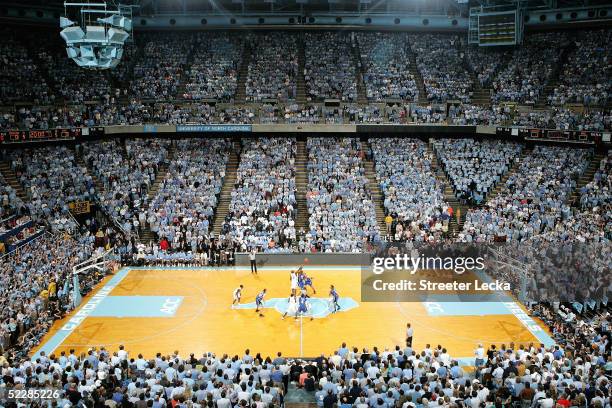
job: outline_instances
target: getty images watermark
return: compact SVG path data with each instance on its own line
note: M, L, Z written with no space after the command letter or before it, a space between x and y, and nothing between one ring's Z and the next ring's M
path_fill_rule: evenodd
M505 302L513 298L522 301L571 302L583 299L608 298L607 290L611 283L612 253L610 244L573 244L542 241L523 243L518 242L485 244L450 244L430 245L426 243L419 246L402 243L391 244L385 243L362 265L361 284L361 300L365 302L413 301L460 302Z
M362 301L422 301L434 300L441 301L476 301L499 300L499 295L512 291L512 284L506 280L486 275L488 254L475 247L437 246L427 246L419 249L413 248L409 250L392 246L380 251L373 257L368 265L362 268Z

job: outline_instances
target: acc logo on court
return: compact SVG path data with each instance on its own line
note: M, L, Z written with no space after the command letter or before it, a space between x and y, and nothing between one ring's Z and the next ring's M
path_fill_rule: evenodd
M182 299L180 298L167 298L162 305L160 309L161 312L166 314L173 315L177 312L176 311L181 303Z

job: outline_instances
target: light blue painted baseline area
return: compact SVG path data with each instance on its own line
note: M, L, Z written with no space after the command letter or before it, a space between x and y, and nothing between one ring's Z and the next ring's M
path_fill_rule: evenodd
M74 316L47 341L43 345L35 354L31 357L33 361L40 357L43 351L48 356L58 347L62 344L67 337L78 327L84 318L77 322L71 323L79 313L84 313L86 307L91 308L92 305L96 305L102 300L130 273L131 269L129 268L122 268L93 296L88 301L81 304Z
M94 310L90 313L89 317L112 317L123 318L128 317L141 318L164 317L173 317L183 301L183 296L108 296L102 300Z
M512 313L503 302L451 302L441 301L439 302L422 302L429 316L475 316L498 315L511 315Z

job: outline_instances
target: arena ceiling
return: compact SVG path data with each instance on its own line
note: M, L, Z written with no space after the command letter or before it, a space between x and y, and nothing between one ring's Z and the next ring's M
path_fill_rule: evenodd
M151 16L162 14L192 14L226 12L237 13L300 12L307 14L311 12L339 11L344 12L363 12L374 13L378 12L409 11L415 8L416 3L420 11L445 11L450 7L460 9L475 6L510 5L518 3L527 8L559 8L593 6L597 5L610 4L612 0L466 0L470 3L465 4L463 0L120 0L106 0L108 4L119 4L137 6L134 10L136 15ZM21 7L27 6L49 9L63 9L64 2L60 0L0 0L0 5L17 5ZM97 0L81 0L78 2L100 2Z

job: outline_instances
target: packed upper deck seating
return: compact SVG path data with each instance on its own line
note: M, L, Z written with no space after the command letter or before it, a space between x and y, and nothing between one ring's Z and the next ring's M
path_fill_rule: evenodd
M320 101L324 99L336 99L346 102L357 101L356 69L351 40L348 34L335 32L305 32L304 37L305 61L304 76L306 83L306 96L311 101Z
M506 66L499 71L493 82L493 88L494 94L492 98L493 102L509 101L535 104L541 96L545 86L549 81L561 58L561 45L567 41L568 36L564 33L539 33L526 36L523 45L515 49Z
M197 100L202 99L212 99L226 102L231 100L236 94L238 70L241 61L243 50L243 44L237 36L221 33L207 34L198 34L194 40L193 56L191 58L191 64L186 74L185 92L183 96L187 99Z
M505 49L491 48L475 46L466 47L465 54L465 59L472 72L476 75L481 87L488 88L492 83L494 79L507 63L511 56L511 52Z
M45 104L52 103L55 98L54 94L42 73L43 68L37 64L27 47L18 40L18 34L15 33L8 27L0 31L3 39L0 45L0 100L3 103L8 103L27 100L34 103L41 104Z
M192 33L160 33L143 34L143 56L134 63L130 92L135 98L162 100L172 99L178 95L180 86L185 84L187 80L188 59L192 52L195 42Z
M457 35L411 34L409 37L412 49L416 56L416 63L424 82L427 100L431 102L441 103L450 100L458 100L462 102L469 102L470 98L469 94L473 84L468 71L464 68L464 64L459 47L460 39Z
M612 30L608 29L590 30L574 34L571 38L573 45L559 76L559 80L553 91L552 95L548 96L548 103L554 105L563 105L569 103L579 103L588 106L604 106L610 102L612 89L610 78L612 74L610 63L612 56Z
M410 61L409 57L410 51L407 35L403 33L379 33L360 33L356 35L364 71L363 80L365 84L367 98L372 101L382 101L388 99L400 99L415 102L418 98L418 90L416 81L409 68Z
M497 126L507 124L511 117L510 109L507 107L497 106L485 107L477 105L462 104L457 106L453 105L449 106L448 114L449 124L462 125L480 125Z
M262 35L256 34L250 38L250 46L253 52L251 61L248 67L248 73L246 81L246 100L257 102L268 99L274 99L284 102L295 99L297 95L298 55L298 40L296 35L285 33L267 33Z

